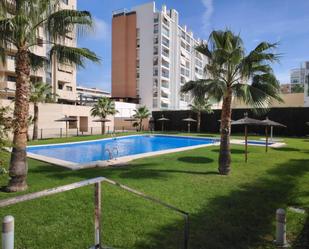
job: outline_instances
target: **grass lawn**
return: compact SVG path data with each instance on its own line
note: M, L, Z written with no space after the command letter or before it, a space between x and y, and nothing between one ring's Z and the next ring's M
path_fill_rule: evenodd
M45 189L99 176L104 176L136 189L180 208L190 213L190 249L261 249L274 248L273 244L275 229L275 212L277 208L297 207L309 210L309 139L286 139L287 146L279 149L272 149L266 154L263 147L249 146L249 162L244 164L243 146L232 146L232 172L230 176L221 176L217 174L218 147L213 146L189 151L141 159L131 162L129 166L119 168L99 169L91 169L72 171L33 160L29 160L29 192ZM0 209L0 217L9 214L14 215L16 220L16 249L46 248L63 248L67 249L86 248L93 244L93 185L84 188ZM178 214L110 185L104 183L102 196L103 200L103 244L117 248L147 249L154 248L182 248L183 230L183 218ZM309 248L309 221L307 216L288 210L287 234L293 248L302 249ZM35 144L65 142L99 138L99 136L62 139L54 139L36 142ZM0 192L0 199L8 198L17 195ZM7 175L0 177L1 185L7 184ZM2 152L0 156L8 159L8 154Z

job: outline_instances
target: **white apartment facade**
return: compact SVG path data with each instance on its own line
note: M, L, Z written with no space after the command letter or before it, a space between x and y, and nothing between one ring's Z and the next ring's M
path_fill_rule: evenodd
M204 77L204 68L207 62L206 57L195 50L195 46L199 44L199 40L194 38L192 32L185 27L179 26L179 15L177 11L173 9L168 10L164 4L161 10L157 10L154 1L146 4L135 7L130 12L122 11L113 12L113 46L119 48L119 39L118 32L123 29L123 25L126 25L124 30L136 30L136 38L129 35L124 37L128 45L134 43L136 52L129 54L124 62L123 71L119 69L120 57L122 56L119 51L113 49L112 58L113 63L112 70L112 97L119 98L131 97L139 100L139 104L145 105L151 110L171 109L172 110L187 109L191 100L189 95L180 93L181 86L187 81L199 79ZM136 74L135 80L132 76L129 81L124 74L128 64L132 65L135 60ZM127 88L136 88L134 92L131 91L127 97L123 90ZM121 53L126 52L126 49L133 49L133 45L129 48L125 48ZM137 41L130 41L135 38Z
M290 83L293 84L299 84L303 86L304 86L304 105L305 107L309 107L309 61L306 61L301 64L300 68L292 69L290 72Z
M66 65L58 63L56 60L53 60L50 65L45 68L40 69L36 71L31 70L31 80L45 82L52 85L53 92L57 97L58 101L62 103L74 103L77 97L76 92L76 67L71 65ZM15 58L16 48L12 46L7 53L6 64L4 65L0 64L0 97L12 99L15 94L16 85L15 64ZM32 52L43 57L49 57L50 46L44 43L47 35L41 26L39 29L38 46L32 47ZM59 4L59 9L77 9L77 0L61 0ZM59 41L68 46L76 47L76 35L73 33Z

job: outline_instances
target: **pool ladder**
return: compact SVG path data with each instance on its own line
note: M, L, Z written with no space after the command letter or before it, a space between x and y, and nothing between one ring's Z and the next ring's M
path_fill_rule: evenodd
M116 147L111 148L113 149L108 148L104 150L108 153L109 157L109 160L117 160L117 159L119 152L118 146Z

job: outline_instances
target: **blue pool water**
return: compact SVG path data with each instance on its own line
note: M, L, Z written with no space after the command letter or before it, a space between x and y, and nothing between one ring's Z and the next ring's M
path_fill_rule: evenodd
M257 145L266 145L266 142L264 141L248 141L248 144ZM272 145L273 143L272 142L268 142L268 145ZM245 143L244 141L243 143Z
M214 139L202 138L191 138L171 136L165 136L157 135L153 136L145 135L133 136L121 137L114 139L107 139L67 144L28 147L27 151L31 153L45 156L76 163L87 163L102 160L108 160L109 158L108 150L114 150L114 154L117 154L116 147L118 150L118 157L133 155L144 153L184 147L214 143Z

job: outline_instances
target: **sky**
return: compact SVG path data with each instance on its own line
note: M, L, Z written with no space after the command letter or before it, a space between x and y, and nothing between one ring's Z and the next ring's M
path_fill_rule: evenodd
M289 77L290 69L299 67L301 62L309 59L309 0L164 0L156 1L156 6L159 10L163 4L166 4L168 9L173 8L179 12L180 22L181 25L187 25L193 32L195 37L207 40L211 30L229 28L235 33L239 33L243 40L247 51L250 51L262 41L275 42L280 42L276 52L281 54L280 62L273 65L274 70L277 77L281 83L289 83ZM133 7L151 1L143 0L78 0L78 10L87 10L91 12L94 19L94 30L86 35L78 38L78 46L88 48L95 52L101 59L101 64L86 63L86 69L79 69L77 75L77 81L79 85L90 87L96 87L105 90L110 91L111 87L111 26L112 12L124 8L129 10Z

